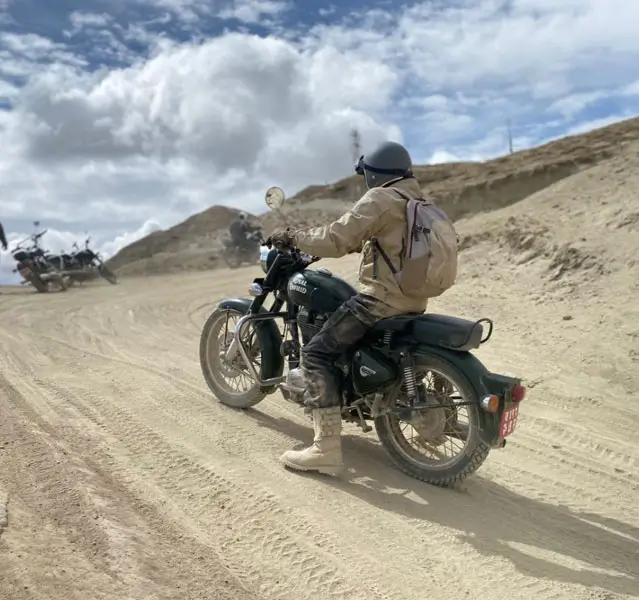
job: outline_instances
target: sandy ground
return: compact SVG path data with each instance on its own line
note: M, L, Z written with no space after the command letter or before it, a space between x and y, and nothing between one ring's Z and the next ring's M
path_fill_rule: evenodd
M48 295L4 293L0 298L0 592L2 600L207 599L483 600L487 598L597 600L639 597L639 312L635 257L639 238L632 219L639 195L637 156L629 162L616 162L581 174L515 212L514 206L459 225L467 243L459 285L432 305L432 311L496 319L496 334L477 354L495 371L523 375L530 388L518 427L506 449L493 452L479 472L457 490L443 490L416 482L395 471L374 437L347 425L344 444L349 474L339 481L283 471L276 459L282 451L310 438L309 422L299 410L276 394L246 413L220 406L202 381L198 359L199 329L218 299L245 291L257 268L122 281L118 286L99 284ZM357 256L324 265L353 279ZM579 203L567 202L578 185L601 210L589 213L583 191ZM603 229L615 230L614 243L603 248ZM626 182L612 189L606 178L613 171ZM605 190L620 197L614 206L602 198ZM568 251L563 240L577 240Z

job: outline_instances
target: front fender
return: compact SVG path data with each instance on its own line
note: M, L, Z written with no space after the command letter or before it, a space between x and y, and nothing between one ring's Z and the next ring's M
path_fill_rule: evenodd
M259 339L261 354L261 360L260 375L263 380L281 376L284 370L284 358L281 353L282 336L274 320L263 320L255 323L254 327ZM239 297L226 299L222 301L218 304L218 309L223 310L232 310L244 315L248 314L253 299ZM262 388L263 392L268 393L274 390L274 386L267 386ZM270 312L264 307L260 307L260 313L264 314Z
M469 352L459 352L436 346L426 345L419 345L411 351L413 355L434 356L447 362L464 376L474 391L477 399L492 394L503 397L513 384L519 383L519 380L502 375L490 372L478 358ZM496 446L500 443L499 434L499 428L501 417L504 407L503 401L497 413L489 413L479 407L478 411L480 422L480 437L487 445Z

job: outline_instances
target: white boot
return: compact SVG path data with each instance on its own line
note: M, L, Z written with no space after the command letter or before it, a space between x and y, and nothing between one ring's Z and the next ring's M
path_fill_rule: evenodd
M314 428L314 443L309 447L299 451L290 450L281 455L280 462L292 469L303 471L317 471L323 474L336 475L343 469L343 464L341 444L341 431L342 425L341 408L338 406L319 409L313 409L312 413Z

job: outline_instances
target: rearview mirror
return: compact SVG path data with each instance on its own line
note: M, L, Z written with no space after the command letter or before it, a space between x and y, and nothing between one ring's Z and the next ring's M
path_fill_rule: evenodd
M283 190L277 186L273 186L268 189L265 195L265 201L268 207L274 210L279 210L283 204L285 200L285 194Z

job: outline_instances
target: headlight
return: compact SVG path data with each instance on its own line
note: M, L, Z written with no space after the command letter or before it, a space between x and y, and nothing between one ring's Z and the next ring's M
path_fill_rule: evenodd
M260 247L260 265L265 274L267 273L272 263L272 259L269 260L270 254L273 249L270 249L264 245Z

